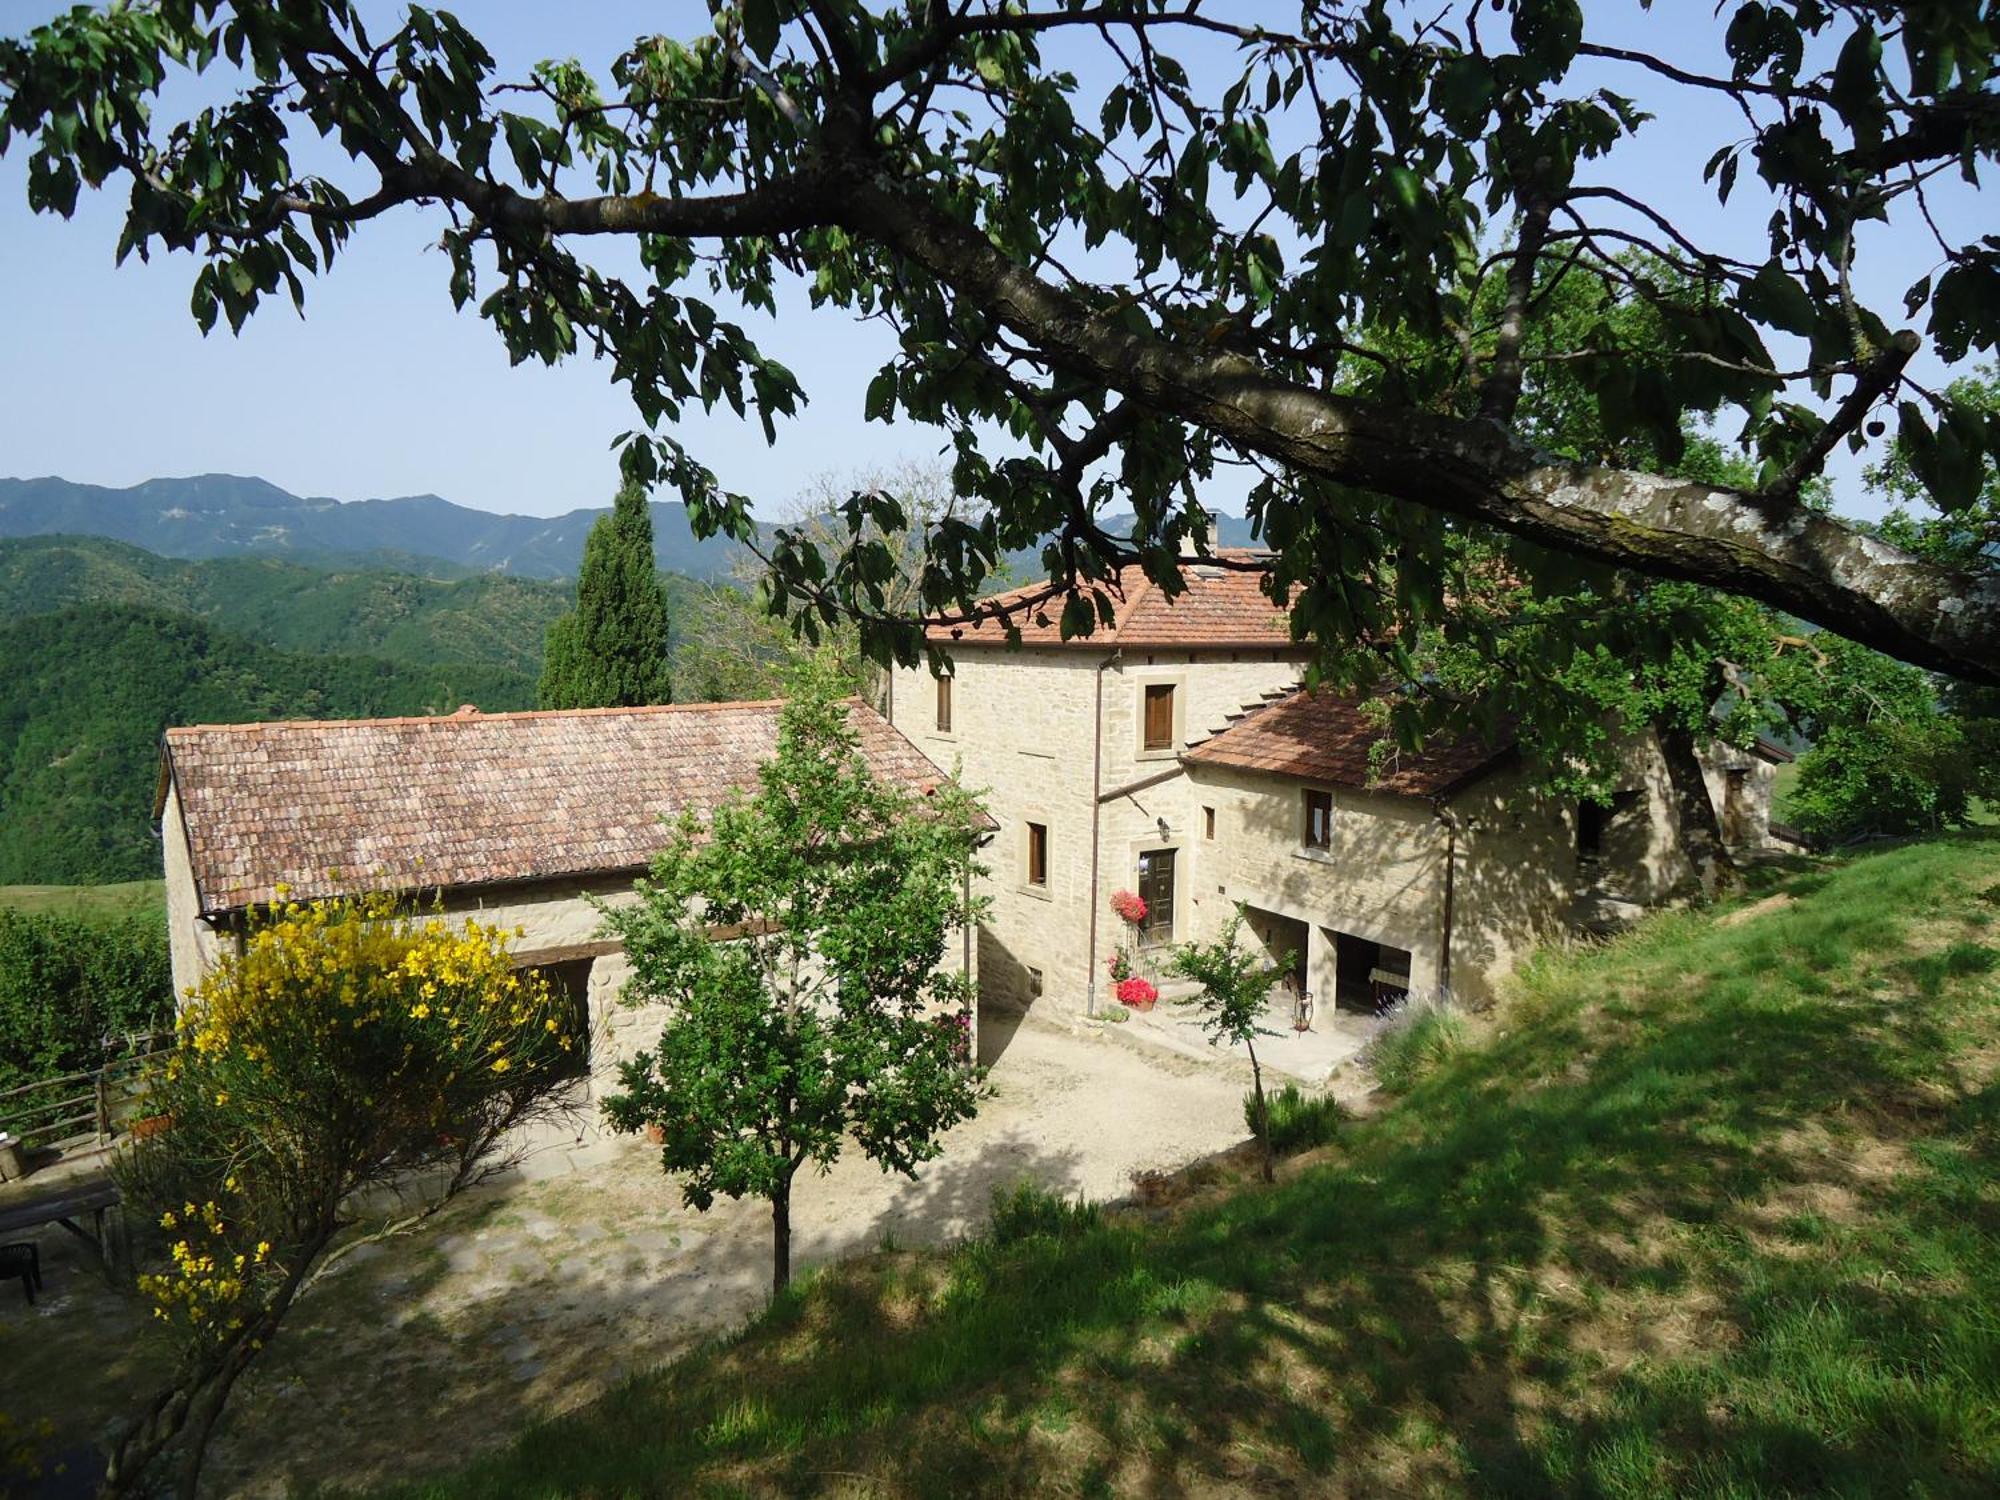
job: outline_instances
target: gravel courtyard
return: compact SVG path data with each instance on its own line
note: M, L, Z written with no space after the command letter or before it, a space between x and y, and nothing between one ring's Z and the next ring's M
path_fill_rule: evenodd
M242 1390L210 1462L215 1493L275 1496L317 1480L360 1484L449 1465L541 1416L591 1399L628 1373L654 1366L694 1340L729 1328L762 1305L769 1281L769 1215L762 1203L721 1203L707 1216L686 1211L645 1143L624 1139L587 1148L572 1171L559 1155L530 1162L521 1178L468 1196L409 1238L361 1247L312 1292ZM1128 1193L1135 1172L1176 1167L1242 1140L1244 1076L1235 1063L1174 1057L1100 1030L997 1018L984 1037L994 1094L916 1181L885 1175L855 1155L826 1176L800 1180L793 1207L797 1269L889 1244L908 1247L948 1240L983 1222L993 1189L1026 1177L1061 1193L1108 1200ZM58 1231L42 1236L48 1289L36 1309L0 1296L0 1410L23 1422L52 1418L66 1446L82 1445L114 1427L126 1402L150 1386L160 1354L143 1306L112 1293Z

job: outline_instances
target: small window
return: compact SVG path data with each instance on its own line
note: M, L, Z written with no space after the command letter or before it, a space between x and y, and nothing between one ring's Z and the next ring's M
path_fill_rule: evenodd
M1174 686L1169 684L1154 684L1144 687L1144 749L1148 751L1172 749L1174 744Z
M953 723L953 679L948 676L939 676L936 680L936 730L941 733L948 733L952 731Z
M1031 822L1026 825L1026 882L1030 887L1045 888L1048 883L1048 832L1045 824Z
M1577 853L1580 860L1593 861L1602 857L1606 834L1615 820L1638 804L1641 794L1636 788L1617 791L1609 801L1587 799L1579 802L1577 821Z
M1332 794L1326 790L1307 790L1304 794L1304 847L1313 850L1326 850L1330 848L1333 813Z
M1205 840L1213 841L1216 834L1216 813L1214 807L1204 806L1202 810L1204 835Z
M1043 993L1043 971L1037 967L1029 966L1027 970L1027 984L1028 994L1030 999L1040 998Z
M1577 826L1577 853L1580 860L1595 860L1601 856L1605 829L1609 820L1610 808L1608 804L1594 800L1585 800L1578 803Z

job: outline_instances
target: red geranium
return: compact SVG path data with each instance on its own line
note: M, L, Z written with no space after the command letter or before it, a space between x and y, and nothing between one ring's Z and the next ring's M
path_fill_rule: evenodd
M1134 926L1142 924L1146 918L1148 909L1143 899L1131 891L1119 890L1110 897L1110 904L1115 913L1126 922Z
M1116 999L1129 1007L1149 1006L1158 1000L1158 991L1152 982L1142 976L1131 976L1119 982L1115 988Z

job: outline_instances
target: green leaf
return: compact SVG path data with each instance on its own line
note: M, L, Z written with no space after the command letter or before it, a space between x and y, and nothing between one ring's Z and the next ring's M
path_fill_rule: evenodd
M1739 289L1737 301L1744 311L1755 320L1802 336L1812 334L1817 321L1812 299L1774 258L1766 262L1751 281Z
M864 404L864 418L873 421L888 421L892 417L897 397L897 374L893 368L885 368L874 377L867 388Z
M775 52L779 38L781 26L777 0L742 0L741 9L744 44L759 60L768 62Z

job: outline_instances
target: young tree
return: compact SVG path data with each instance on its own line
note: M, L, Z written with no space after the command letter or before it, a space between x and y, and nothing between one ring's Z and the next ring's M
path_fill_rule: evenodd
M801 1168L831 1169L849 1138L880 1167L909 1175L938 1153L941 1132L973 1114L981 1086L968 1049L974 995L970 978L947 967L948 938L977 919L970 891L979 818L973 799L949 781L925 798L876 778L858 751L849 707L828 667L812 663L799 674L781 717L777 754L762 769L756 794L731 798L705 824L688 817L676 826L633 905L606 910L608 928L622 940L633 968L627 998L672 1006L658 1045L622 1065L623 1092L606 1101L606 1115L623 1131L655 1127L663 1136L662 1167L681 1176L684 1201L704 1212L717 1196L766 1198L772 1206L774 1291L789 1283L792 1188Z
M1193 981L1201 987L1198 994L1179 1002L1199 1008L1200 1022L1212 1045L1239 1044L1245 1047L1253 1072L1255 1132L1262 1145L1262 1175L1266 1183L1274 1180L1275 1151L1267 1103L1254 1044L1256 1036L1276 1034L1258 1024L1270 992L1289 960L1281 958L1275 965L1259 953L1237 947L1243 916L1240 909L1224 926L1216 942L1209 944L1190 942L1179 946L1166 964L1167 973Z
M513 970L500 929L415 914L386 896L281 903L253 915L241 952L225 953L183 1005L178 1043L149 1083L148 1107L168 1128L135 1143L116 1169L128 1208L154 1219L165 1233L170 1262L139 1282L178 1338L176 1374L115 1443L104 1494L150 1494L152 1468L178 1443L176 1489L185 1500L195 1496L206 1447L236 1383L274 1336L369 1190L429 1182L428 1204L390 1228L401 1229L508 1160L508 1131L569 1112L566 1088L576 1038L566 1008L539 978Z
M956 490L992 506L927 538L921 608L968 610L1001 555L1038 546L1071 634L1102 618L1102 583L1123 559L1170 585L1211 533L1197 486L1224 462L1262 471L1250 500L1281 554L1261 563L1331 664L1438 616L1440 549L1468 525L1537 547L1748 596L1924 666L2000 681L2000 569L1922 558L1800 502L1828 455L1891 404L1927 497L1947 511L1968 505L2000 432L1907 374L1926 336L1947 364L2000 340L2000 251L1970 215L1930 215L1925 199L2000 157L1988 0L1887 7L1800 0L1728 0L1698 27L1664 4L1623 30L1574 0L1426 8L1303 0L1290 26L1243 18L1235 6L1155 0L713 0L698 33L644 37L600 74L570 59L506 81L480 40L453 14L412 6L380 25L350 1L179 0L156 6L75 7L0 50L1 141L27 140L30 205L67 215L84 184L131 183L121 252L194 251L194 316L235 327L281 288L295 300L364 225L404 205L436 210L456 303L478 305L515 359L605 355L642 418L623 453L631 478L678 487L699 533L754 537L751 511L672 435L693 403L755 414L770 441L806 393L726 312L730 303L770 315L795 276L818 306L894 327L896 350L867 383L841 374L864 418L931 423L954 452ZM1670 429L1685 411L1729 410L1759 464L1754 491L1538 452L1517 421L1540 287L1562 275L1626 286L1661 309L1669 342L1650 370L1596 336L1559 351L1608 432ZM891 496L852 496L838 557L802 542L774 553L780 603L856 611L867 649L916 659L921 627L885 609L886 544L905 514ZM1881 221L1938 236L1937 269L1879 307L1862 301L1887 237L1860 231ZM1743 124L1705 163L1655 151L1642 177L1626 149L1705 109ZM227 58L245 73L230 98L181 121L167 80ZM1449 344L1452 358L1369 348L1364 331L1394 325ZM1677 268L1696 295L1628 274L1619 257L1634 246ZM1503 292L1477 317L1457 285L1463 266L1487 266ZM1139 516L1131 542L1097 524L1113 495ZM1356 367L1391 375L1365 396L1344 389ZM603 235L633 240L627 259L580 249ZM1724 217L1685 212L1688 192L1715 194ZM294 163L344 159L352 166L301 176Z
M667 596L657 569L650 512L644 488L630 483L620 489L611 512L595 521L586 540L578 581L576 609L551 623L538 696L542 708L637 706L672 702Z

